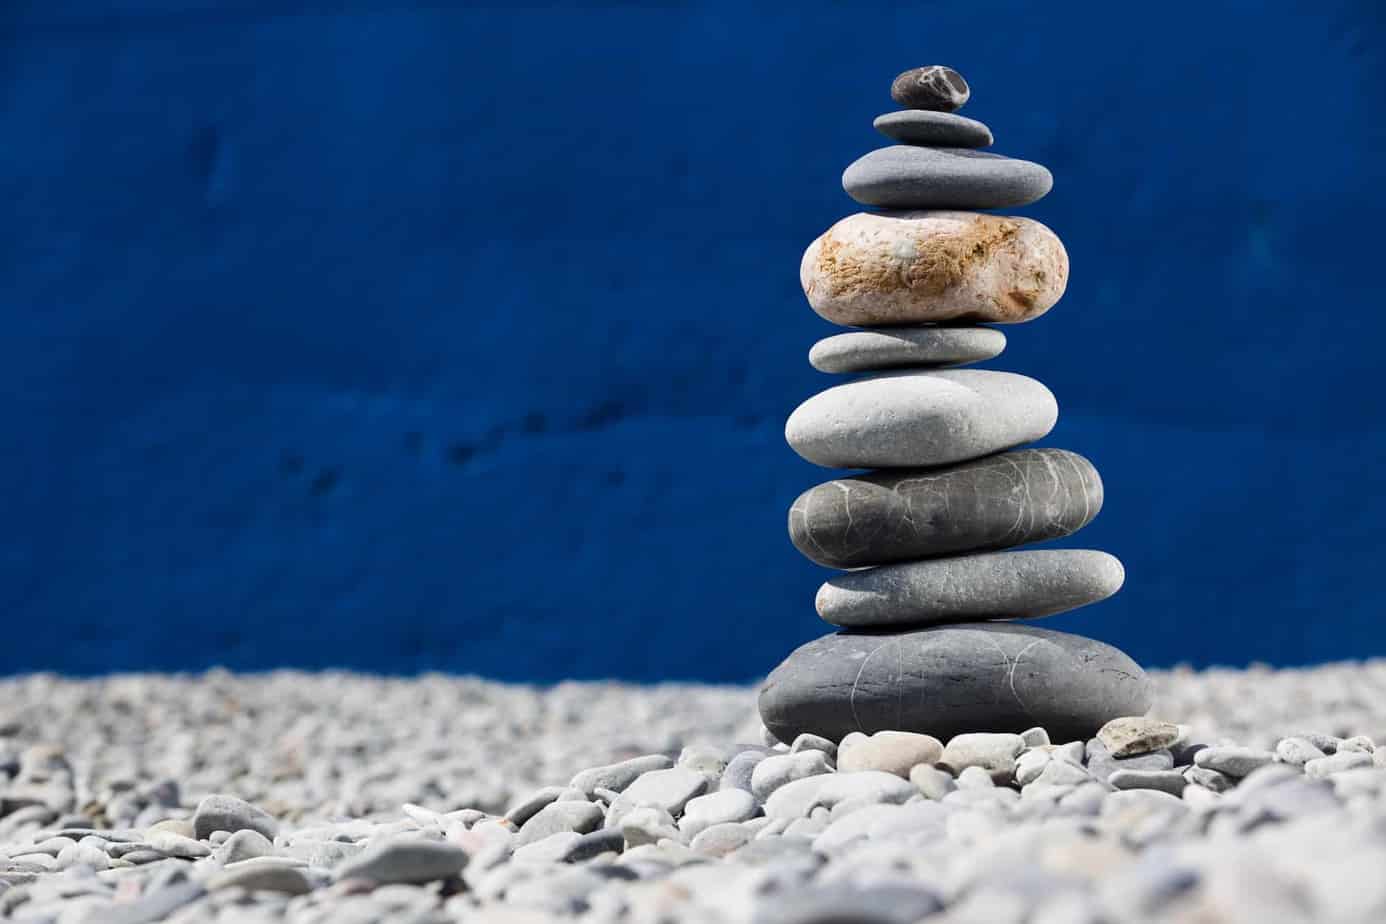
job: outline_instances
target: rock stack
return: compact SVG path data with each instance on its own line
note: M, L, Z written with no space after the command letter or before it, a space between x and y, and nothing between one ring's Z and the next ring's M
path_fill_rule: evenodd
M1091 462L1069 450L1016 448L1046 436L1058 419L1055 396L1035 379L1008 372L956 368L999 356L1007 342L1001 331L977 322L1018 323L1036 318L1055 304L1066 288L1069 261L1062 243L1048 227L1027 218L962 210L1019 207L1042 198L1052 187L1050 171L1035 163L979 152L993 140L988 126L954 113L970 96L966 81L950 68L934 66L904 72L892 86L892 96L904 109L877 117L875 128L900 143L872 151L846 168L842 184L853 200L878 209L843 218L806 249L800 279L813 310L830 321L861 330L829 337L812 346L809 362L822 372L866 374L810 397L788 419L785 438L796 452L818 466L875 470L822 483L800 495L789 512L789 532L796 547L816 563L847 570L821 586L816 603L819 616L841 630L798 648L769 676L760 695L760 711L768 731L784 742L806 732L838 739L852 731L910 730L946 738L965 732L1014 732L1041 725L1057 740L1089 738L1111 718L1145 713L1150 699L1147 677L1126 654L1094 640L1013 621L1047 616L1102 600L1119 590L1125 576L1120 561L1105 552L1061 549L1001 551L1072 534L1092 520L1102 505L1103 486Z

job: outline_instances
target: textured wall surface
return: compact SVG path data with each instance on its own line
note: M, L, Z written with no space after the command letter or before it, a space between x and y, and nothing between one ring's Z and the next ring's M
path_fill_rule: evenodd
M823 572L794 552L784 527L791 499L823 475L782 444L785 415L828 379L806 365L808 345L832 329L809 310L796 281L802 248L854 205L838 186L842 167L883 140L870 129L898 69L938 61L958 67L974 86L967 113L994 128L997 151L1044 162L1057 176L1052 195L1024 211L1058 231L1073 259L1069 294L1041 321L1009 330L1009 350L991 365L1043 379L1060 399L1060 423L1045 443L1087 454L1106 480L1107 509L1071 543L1111 550L1127 563L1128 585L1114 600L1049 622L1119 644L1144 663L1301 662L1386 653L1379 537L1385 519L1382 230L1386 215L1386 16L1377 2L1201 3L1193 15L1147 5L995 3L486 6L419 0L6 0L0 4L0 411L5 425L0 490L11 539L0 547L0 671L344 665L381 670L455 669L512 679L583 677L750 679L822 629L811 603Z

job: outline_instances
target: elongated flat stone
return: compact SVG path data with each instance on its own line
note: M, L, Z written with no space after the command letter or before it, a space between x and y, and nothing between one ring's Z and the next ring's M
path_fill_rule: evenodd
M1025 218L956 211L857 213L837 222L806 248L800 267L800 283L815 313L837 324L859 327L911 324L954 320L1017 323L1039 317L1059 300L1066 287L1069 270L1068 256L1059 238L1045 225Z
M817 594L816 607L821 618L834 625L852 628L933 625L982 620L1044 617L1091 604L1115 594L1124 581L1124 570L1118 559L1104 552L1087 550L1035 550L991 553L897 564L844 573L824 583Z
M1117 716L1145 714L1152 701L1147 677L1129 657L1109 645L1075 635L1013 623L984 623L938 627L897 633L840 632L815 639L796 650L769 675L760 692L759 711L768 730L781 741L807 732L838 740L855 731L901 730L923 733L944 740L965 732L1019 732L1040 725L1057 740L1086 739Z
M910 145L893 145L869 152L848 166L842 177L843 188L855 201L872 206L891 209L991 209L1023 206L1042 199L1052 188L1053 178L1047 168L1033 162L962 148L933 148Z
M857 331L827 337L814 344L809 353L810 364L821 372L845 373L915 367L941 367L961 365L993 358L1004 350L1006 339L1002 331L984 327L950 327L920 326Z
M789 510L789 534L795 546L811 560L830 567L851 568L956 554L976 550L993 550L1063 537L1081 529L1097 515L1103 504L1103 485L1094 467L1085 457L1064 450L1043 448L1006 452L944 468L879 472L822 483L802 493Z
M932 372L906 372L880 375L836 386L807 399L789 416L784 433L790 446L806 460L825 467L858 468L914 467L944 465L985 455L1044 437L1057 421L1057 402L1047 388L1032 378L1008 372L963 369Z
M905 144L957 148L982 148L993 144L993 135L988 126L981 122L951 113L915 110L900 110L879 115L873 122L873 127L886 136Z

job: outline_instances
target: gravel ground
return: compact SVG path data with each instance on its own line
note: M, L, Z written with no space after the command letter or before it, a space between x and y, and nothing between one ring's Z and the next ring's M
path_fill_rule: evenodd
M343 673L124 675L80 682L42 674L0 680L0 918L65 924L146 922L540 922L548 920L722 922L1081 922L1167 921L1350 922L1386 919L1386 660L1311 668L1153 672L1159 696L1151 720L1117 724L1090 742L1049 742L1042 730L935 741L926 736L884 734L766 746L749 687L566 684L543 689L440 676L398 680Z

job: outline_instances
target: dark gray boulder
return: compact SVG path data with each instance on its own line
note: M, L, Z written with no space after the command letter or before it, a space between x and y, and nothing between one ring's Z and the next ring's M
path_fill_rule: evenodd
M1143 671L1125 654L1109 645L1079 636L1010 622L935 627L905 632L845 631L825 636L801 646L770 674L760 691L759 710L767 729L782 742L807 732L838 740L850 732L905 731L927 733L944 740L964 732L1019 732L1039 725L1057 740L1087 739L1114 717L1144 714L1152 702L1149 682Z
M973 550L992 550L1063 537L1083 528L1101 510L1104 486L1092 464L1080 455L1060 449L1027 449L999 454L944 468L891 471L839 479L815 486L796 499L789 513L789 534L796 547L809 558L826 566L847 568L950 555Z

